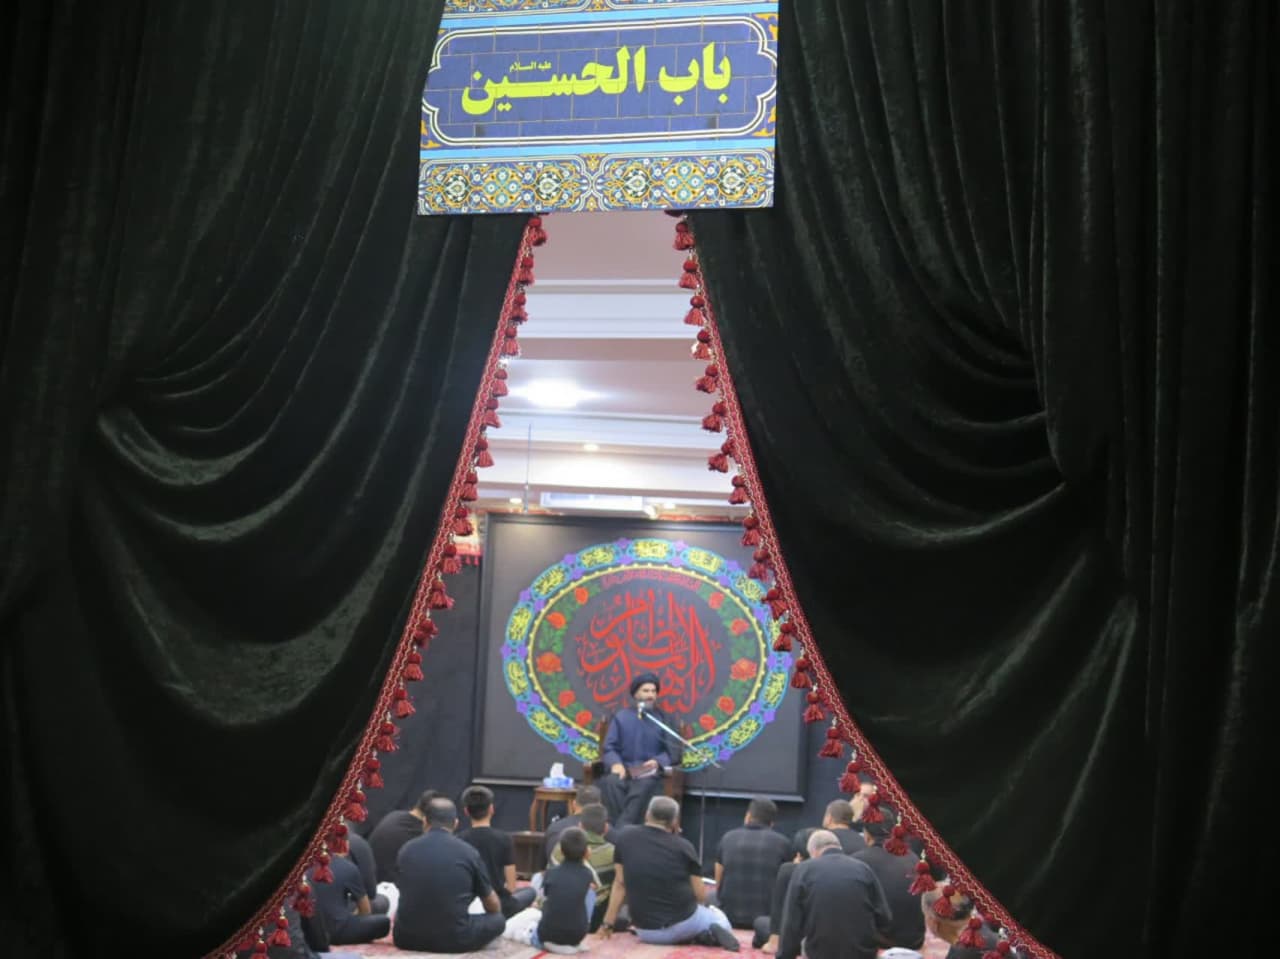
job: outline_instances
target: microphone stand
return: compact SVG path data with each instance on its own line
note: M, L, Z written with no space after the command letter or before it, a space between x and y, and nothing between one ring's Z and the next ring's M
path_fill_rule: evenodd
M697 746L690 742L656 716L649 709L641 707L640 712L641 717L648 719L694 754L706 760L707 764L719 769L725 768L715 758L714 751ZM698 852L700 863L703 859L706 812L706 790L705 785L700 791L700 818Z

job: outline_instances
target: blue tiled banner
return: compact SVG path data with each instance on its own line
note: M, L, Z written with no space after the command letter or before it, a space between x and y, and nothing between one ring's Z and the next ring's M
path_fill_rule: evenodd
M448 0L423 94L418 206L421 214L765 207L772 204L776 108L778 0Z

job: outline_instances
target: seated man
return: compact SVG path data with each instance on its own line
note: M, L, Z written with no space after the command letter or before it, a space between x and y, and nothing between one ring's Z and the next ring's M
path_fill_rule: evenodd
M751 928L756 917L768 913L779 867L793 859L792 842L772 828L777 814L776 804L765 798L755 798L749 803L743 826L729 831L721 839L716 856L715 875L718 903L735 928Z
M837 836L828 830L819 829L808 840L810 859L795 870L788 891L778 952L779 959L798 959L802 948L806 959L875 959L879 943L889 927L891 913L879 881L868 865L844 853Z
M598 930L606 912L615 871L615 846L606 836L609 829L605 807L598 803L585 806L581 811L579 828L585 833L587 843L586 864L594 870L596 877L595 905L590 925L591 932ZM549 856L550 865L559 865L563 860L563 855L559 842Z
M580 827L571 827L563 832L562 843L557 847L562 855L561 862L549 869L544 880L541 915L532 944L554 953L576 953L580 944L589 931L599 882L596 873L585 861L588 845L587 835Z
M600 789L593 785L583 785L576 788L574 797L570 803L570 814L555 820L547 826L545 841L545 849L549 858L564 829L581 825L580 815L584 806L602 803L602 795Z
M795 832L792 842L793 859L779 867L770 899L770 906L768 914L757 916L753 924L754 931L753 946L768 954L776 954L783 922L783 911L791 879L797 866L809 859L808 840L815 830L812 826Z
M835 834L845 854L851 855L861 851L867 847L860 831L853 830L854 812L852 804L845 799L837 799L830 802L826 808L822 824L822 828Z
M615 875L609 903L600 933L607 938L613 930L620 909L625 902L630 911L631 925L641 942L662 945L689 943L716 945L734 951L740 948L726 917L719 909L705 905L706 893L697 856L689 841L677 835L680 806L669 797L659 796L651 799L643 826L621 832L615 841Z
M658 677L652 673L642 673L633 678L629 692L637 704L634 710L618 710L611 720L602 750L602 759L609 773L601 782L600 786L611 821L616 827L638 824L642 819L650 799L661 789L663 771L673 763L665 741L666 735L658 725L645 716L646 712L669 725L664 714L655 705L659 687Z
M374 858L377 882L389 882L394 884L398 882L397 859L400 848L409 841L422 835L425 828L425 812L431 800L440 795L437 790L429 789L422 793L412 810L394 810L386 814L378 823L369 835L368 842Z
M430 801L426 814L427 833L403 845L398 857L399 902L393 930L393 942L398 949L427 952L462 953L477 951L501 935L506 927L498 896L490 884L485 865L476 849L452 835L457 823L457 812L453 801L438 797ZM473 915L468 912L472 900L478 897L483 902L484 914Z
M924 917L916 902L916 895L910 892L919 858L908 849L903 855L895 855L884 848L884 842L889 839L897 818L895 811L888 806L881 806L882 821L861 824L867 848L853 856L870 866L881 885L893 916L883 945L918 950L922 947L925 934Z
M329 865L334 878L330 883L320 883L309 877L317 917L323 922L330 943L334 945L347 945L369 943L387 935L390 930L390 918L385 915L373 915L370 901L359 869L348 855L333 855Z
M468 788L463 795L463 804L472 826L458 833L457 837L474 847L480 854L486 866L489 880L498 895L503 916L509 918L533 904L537 892L531 888L518 889L514 853L514 841L509 834L490 825L494 813L493 794L487 787L477 785Z

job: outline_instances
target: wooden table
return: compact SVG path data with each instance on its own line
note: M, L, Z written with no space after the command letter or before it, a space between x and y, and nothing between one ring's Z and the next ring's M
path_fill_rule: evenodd
M530 807L529 816L529 832L546 832L548 817L548 808L551 803L560 802L567 804L576 797L576 787L564 788L556 788L537 785L534 789L534 797Z

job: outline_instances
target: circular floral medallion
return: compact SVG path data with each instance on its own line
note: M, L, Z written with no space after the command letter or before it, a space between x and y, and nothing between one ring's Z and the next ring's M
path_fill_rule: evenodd
M563 753L589 763L599 758L598 727L618 708L630 706L629 688L634 677L651 672L660 678L658 704L696 750L685 750L683 768L697 770L714 758L723 761L748 744L773 720L789 686L792 655L771 650L778 631L765 600L765 588L735 563L706 548L658 538L645 538L592 545L543 570L521 594L507 621L502 649L503 677L519 711L537 733Z

